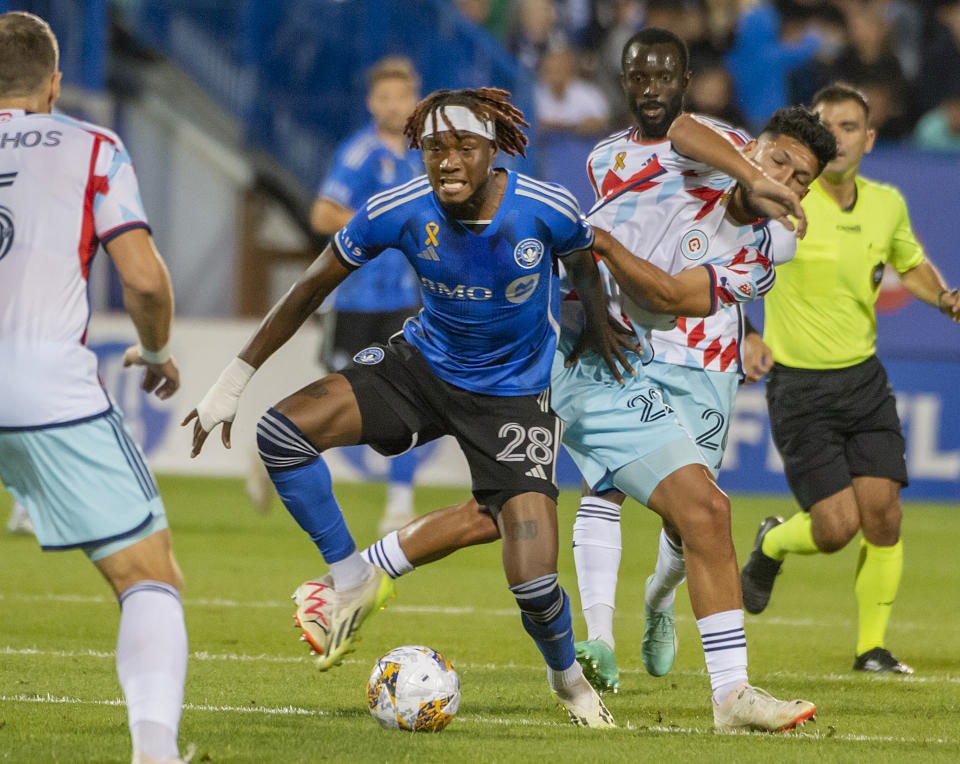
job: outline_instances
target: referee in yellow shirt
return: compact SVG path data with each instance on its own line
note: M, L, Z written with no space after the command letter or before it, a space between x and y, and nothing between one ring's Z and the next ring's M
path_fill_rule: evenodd
M741 577L744 607L751 614L765 610L785 555L838 552L862 530L855 585L858 608L858 637L853 670L907 674L914 672L884 648L885 629L902 573L900 488L907 485L905 446L892 390L884 369L875 354L876 324L874 308L885 263L896 269L905 287L915 296L960 323L960 293L948 288L914 236L903 197L895 187L858 177L859 163L872 146L876 133L868 127L869 109L865 97L853 87L835 83L814 95L813 108L837 139L838 157L829 163L802 203L809 226L793 260L777 268L776 286L765 298L764 340L770 346L774 363L768 374L766 393L774 440L784 462L787 481L803 510L786 521L770 516L762 523Z

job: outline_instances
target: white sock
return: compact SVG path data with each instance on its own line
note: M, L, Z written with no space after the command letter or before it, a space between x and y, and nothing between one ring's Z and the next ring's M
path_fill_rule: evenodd
M369 562L356 550L344 559L330 564L330 573L333 580L335 590L346 590L358 586L368 579L370 571Z
M598 604L583 608L583 614L588 630L588 640L599 639L605 642L612 649L616 647L613 633L613 620L614 608L607 605Z
M747 681L747 652L744 628L744 617L742 608L712 614L696 621L703 645L707 670L710 676L713 699L720 704L731 691Z
M674 604L676 588L685 580L685 563L682 546L678 548L663 529L661 529L657 559L654 574L646 591L645 597L646 605L655 610L666 610Z
M386 516L404 516L413 514L413 486L407 483L390 482L387 487Z
M573 530L573 549L582 609L587 622L589 639L601 638L614 648L612 620L614 611L618 571L621 554L620 508L617 504L597 497L588 496L582 498Z
M384 570L390 577L395 579L414 570L415 566L411 564L400 546L398 531L394 531L379 540L369 547L361 552L364 559L370 563Z
M581 665L575 660L571 666L564 670L558 671L547 667L548 681L551 687L554 691L561 690L578 681L583 675L583 671Z
M139 581L120 594L121 615L116 654L117 673L126 701L134 751L138 751L161 761L179 757L177 738L182 709L187 660L187 637L180 595L174 587L166 583L154 581Z

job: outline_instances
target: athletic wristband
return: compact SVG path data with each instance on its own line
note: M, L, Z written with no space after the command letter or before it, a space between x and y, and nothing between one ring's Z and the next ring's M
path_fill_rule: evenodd
M241 359L235 357L224 369L215 383L207 392L197 406L198 418L203 429L208 432L219 422L233 422L239 405L239 399L247 384L255 372L255 368Z
M168 343L158 350L154 351L147 350L141 343L138 347L138 351L140 356L145 363L152 365L162 365L171 358L171 352Z
M942 303L942 297L950 291L949 289L942 289L938 295L937 300L937 307L938 311L943 312Z

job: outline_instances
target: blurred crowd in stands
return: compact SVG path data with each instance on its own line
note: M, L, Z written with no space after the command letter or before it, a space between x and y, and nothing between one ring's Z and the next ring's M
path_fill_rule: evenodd
M872 120L880 141L911 141L924 149L960 151L960 0L455 0L463 14L496 37L525 66L537 74L536 101L539 129L593 136L631 124L619 90L620 48L633 32L647 25L669 29L688 42L692 75L686 108L756 131L774 109L793 103L806 103L819 87L839 79L859 87L870 100Z

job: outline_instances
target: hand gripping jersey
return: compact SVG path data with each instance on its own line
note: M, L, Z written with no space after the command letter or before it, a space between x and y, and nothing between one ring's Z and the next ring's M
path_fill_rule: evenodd
M96 357L84 344L90 309L87 294L87 277L97 246L124 232L147 225L131 161L119 138L111 131L61 115L36 114L0 109L0 380L0 429L34 428L80 420L105 412L111 404L98 379Z
M375 126L368 126L346 141L338 150L331 169L318 192L318 196L331 199L346 208L356 210L370 197L408 182L423 173L423 162L419 151L408 150L403 157L397 157L378 135ZM402 253L396 250L389 250L384 252L367 267L356 272L338 286L333 298L335 308L340 311L369 312L384 312L409 308L412 314L418 305L418 282Z
M739 371L742 324L739 305L760 297L774 285L774 266L791 259L796 249L795 236L776 221L763 220L751 225L738 225L725 214L735 182L730 176L675 152L670 141L641 143L634 128L602 140L591 152L586 166L598 200L587 216L592 225L608 231L631 252L672 274L701 265L710 270L714 313L706 318L678 318L674 329L649 331L656 360L690 367L733 372ZM610 278L611 292L641 336L651 329L648 313L632 310L632 302L617 294L615 283ZM750 139L743 133L709 118L697 117L720 129L736 146L744 146Z
M547 388L559 329L557 318L559 295L553 259L593 245L593 232L581 214L575 198L565 188L508 171L505 192L493 220L481 233L474 233L443 211L426 176L370 198L334 239L334 250L345 266L356 269L390 246L401 250L418 275L423 306L418 316L405 322L404 337L421 351L434 373L448 383L478 393L502 396L538 394Z

